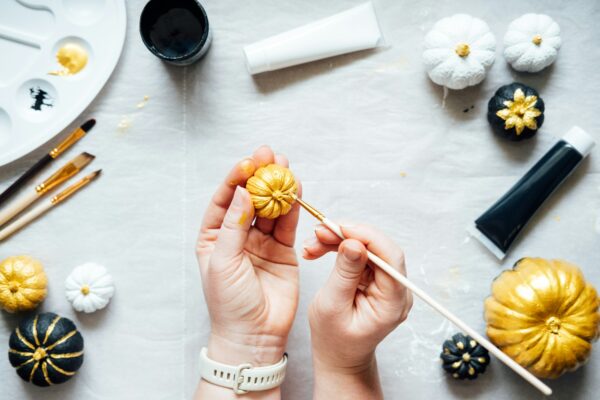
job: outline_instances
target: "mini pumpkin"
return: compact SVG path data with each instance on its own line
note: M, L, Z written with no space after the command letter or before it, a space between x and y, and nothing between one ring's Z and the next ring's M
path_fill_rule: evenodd
M467 379L472 380L477 378L479 374L484 373L490 362L490 358L487 350L469 336L461 333L457 333L450 339L445 341L442 347L443 349L440 355L442 362L442 366L445 371L452 375L453 378L462 380Z
M501 136L513 141L518 141L533 137L544 122L544 114L545 106L543 101L536 90L523 84L517 82L500 87L488 103L488 111L487 116L488 120L495 132Z
M425 37L425 49L423 53L423 60L429 76L433 82L451 89L460 89L479 84L485 77L487 71L493 63L495 58L496 40L486 23L482 20L466 14L457 14L438 21Z
M505 271L492 283L492 296L485 300L485 318L487 322L487 335L494 344L533 374L541 378L556 378L566 371L577 369L588 357L592 348L592 342L596 340L600 333L600 314L598 310L600 302L594 287L585 280L581 270L574 265L564 261L538 258L525 258L518 261L512 270Z
M67 278L65 282L67 300L72 303L74 309L80 312L91 313L104 308L109 302L115 291L114 283L113 279L104 266L93 263L86 263L75 268Z
M72 378L83 363L84 342L83 338L72 321L52 313L43 313L25 318L12 333L9 340L9 361L21 378L38 386L48 386L63 383Z
M45 298L47 294L47 278L41 263L33 258L28 256L14 256L6 259L0 263L0 304L3 309L11 313L22 311L27 311L35 309Z
M560 27L551 17L541 14L533 14L529 13L522 16L511 22L504 37L504 56L509 64L517 71L532 72L537 72L542 70L550 65L556 60L561 43L560 32Z
M246 182L246 188L249 192L258 217L273 219L286 214L290 211L295 200L298 188L295 178L288 168L275 164L271 164L264 167L259 168L250 179Z

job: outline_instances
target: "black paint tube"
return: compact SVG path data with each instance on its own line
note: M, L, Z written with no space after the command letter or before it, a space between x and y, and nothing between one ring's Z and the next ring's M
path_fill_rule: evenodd
M568 133L551 148L509 191L476 220L474 226L469 228L469 232L474 236L499 259L503 259L511 245L522 229L544 202L576 168L589 153L595 144L593 138L579 127L572 127Z

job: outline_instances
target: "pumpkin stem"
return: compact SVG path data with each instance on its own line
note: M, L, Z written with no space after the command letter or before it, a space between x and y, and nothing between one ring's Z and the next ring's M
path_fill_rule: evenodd
M470 53L470 48L468 44L464 43L460 43L456 46L455 50L456 54L463 58L468 56Z
M561 320L553 316L549 318L548 318L546 322L546 326L549 331L554 334L558 334L561 327Z
M535 34L532 39L532 43L539 46L542 42L542 36L538 34Z
M13 293L13 294L18 292L20 287L19 283L15 281L11 281L8 286L11 293Z
M38 347L35 351L33 355L33 357L35 361L39 361L47 357L47 354L45 349L41 347Z

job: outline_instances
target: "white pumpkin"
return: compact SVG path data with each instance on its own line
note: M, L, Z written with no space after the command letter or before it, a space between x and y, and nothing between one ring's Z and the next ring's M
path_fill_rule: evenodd
M439 20L427 34L425 38L425 49L423 53L423 60L430 78L435 83L451 89L460 89L478 84L484 79L487 71L495 61L496 39L486 23L482 20L466 14L457 14L452 16Z
M534 72L538 72L552 64L556 60L561 43L560 32L560 27L551 17L541 14L526 14L511 22L504 37L504 56L508 62L516 71Z
M105 307L109 302L115 291L113 279L104 266L93 263L86 263L75 268L66 280L65 284L66 288L66 297L72 304L75 310L80 312L91 313Z

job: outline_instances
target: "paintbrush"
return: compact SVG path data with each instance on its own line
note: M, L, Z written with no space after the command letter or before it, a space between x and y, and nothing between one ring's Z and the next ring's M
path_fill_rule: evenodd
M32 190L28 192L20 199L11 204L0 212L0 226L5 224L48 192L72 177L91 162L96 157L88 153L84 152L78 156L61 168L51 176Z
M3 192L0 195L0 205L1 205L14 194L39 172L83 137L93 128L96 123L96 119L90 119L78 128L76 129L68 136L56 147L42 158L22 175Z
M44 202L26 213L5 227L4 229L0 230L0 241L2 241L9 237L30 223L61 203L94 180L101 174L101 169L86 176L82 179L54 196L48 201Z
M414 294L471 337L495 356L507 366L543 393L548 396L552 394L551 388L546 385L541 381L472 328L421 289L414 284L405 276L378 256L367 250L368 259L370 261L408 289ZM298 197L294 195L292 197L307 211L341 239L345 239L340 225L330 220L322 213Z

